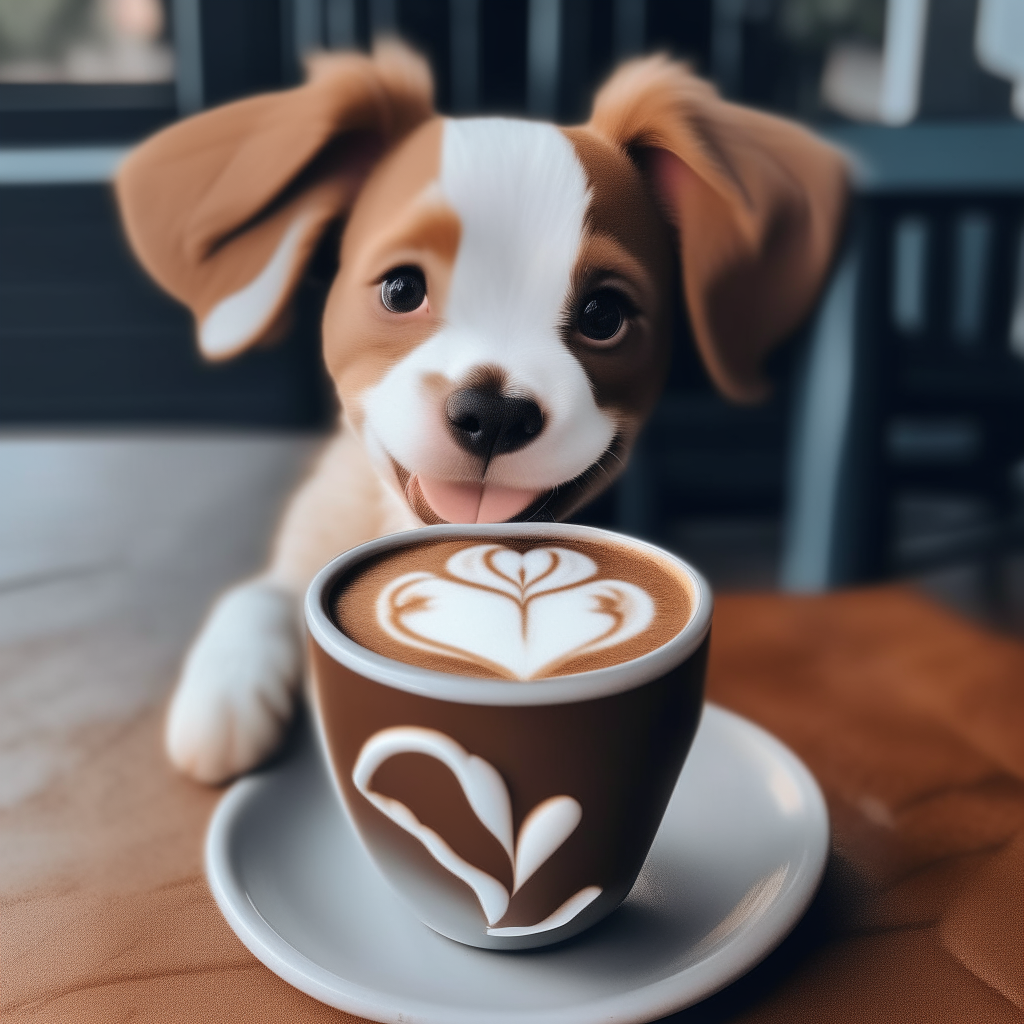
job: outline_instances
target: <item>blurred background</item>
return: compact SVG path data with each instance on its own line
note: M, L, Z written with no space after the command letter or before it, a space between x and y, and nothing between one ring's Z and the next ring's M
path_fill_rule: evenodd
M125 247L108 185L114 169L132 144L177 118L237 97L299 82L305 52L366 47L377 33L397 33L423 51L433 66L440 110L453 113L502 112L570 121L585 118L593 90L618 61L658 49L686 59L730 98L800 119L848 150L856 168L855 195L844 242L819 307L773 361L774 397L758 407L735 407L717 396L694 354L685 322L679 326L671 384L623 480L578 518L653 539L693 559L720 589L775 588L804 592L885 579L908 578L975 617L1024 635L1024 0L110 0L0 0L0 494L20 489L68 502L73 479L109 480L148 510L181 508L187 491L216 511L245 495L254 523L230 564L257 566L275 510L336 414L319 355L319 319L331 267L315 265L302 289L290 336L225 365L207 366L196 353L189 315L150 284ZM0 559L0 590L50 570L18 549ZM0 514L13 538L13 512Z

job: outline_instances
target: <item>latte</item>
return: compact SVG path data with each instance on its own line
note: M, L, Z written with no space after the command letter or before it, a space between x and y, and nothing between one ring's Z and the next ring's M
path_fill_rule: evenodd
M653 651L675 637L688 622L694 605L691 580L667 559L624 541L595 541L536 535L526 538L505 536L434 540L393 549L356 565L337 581L328 603L337 628L364 648L405 663L455 674L524 681L578 673L626 662Z
M527 949L564 941L610 914L630 892L647 856L699 723L712 617L712 595L699 574L667 552L611 533L571 524L439 525L379 538L339 556L316 575L306 595L313 705L322 746L347 814L383 875L421 920L442 935L483 949Z

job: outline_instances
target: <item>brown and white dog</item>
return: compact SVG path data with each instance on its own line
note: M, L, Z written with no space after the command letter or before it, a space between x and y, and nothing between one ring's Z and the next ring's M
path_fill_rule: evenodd
M431 523L566 517L616 477L662 388L670 357L671 320L680 279L693 332L709 372L724 393L742 400L764 392L759 361L806 315L826 275L845 204L845 170L840 156L798 126L724 102L682 65L657 56L624 65L598 94L589 123L573 128L497 117L450 119L433 113L430 73L418 56L392 42L373 54L320 57L303 87L244 100L188 119L156 135L132 154L118 176L117 190L129 239L153 278L194 311L202 353L221 360L281 333L290 301L312 253L332 223L345 219L338 270L323 319L324 358L343 407L342 426L284 516L268 571L222 596L188 655L168 718L166 742L172 762L195 778L214 783L251 768L274 750L290 717L303 670L299 600L310 578L334 554L379 535Z

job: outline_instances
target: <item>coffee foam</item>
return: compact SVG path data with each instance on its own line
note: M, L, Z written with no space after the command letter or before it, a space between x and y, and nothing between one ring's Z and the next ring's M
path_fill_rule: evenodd
M651 652L677 635L691 617L693 601L690 579L670 563L627 543L541 537L429 541L398 548L353 567L335 586L329 604L335 624L358 644L389 658L448 673L506 679L526 680L573 674L625 662Z

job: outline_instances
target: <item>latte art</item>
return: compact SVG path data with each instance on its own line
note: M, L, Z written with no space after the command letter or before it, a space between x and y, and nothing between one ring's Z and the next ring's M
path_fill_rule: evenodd
M396 659L448 671L528 681L626 661L653 650L676 634L689 618L689 594L683 580L630 548L596 544L570 546L538 538L536 542L437 542L397 550L341 582L333 602L337 624L358 643Z
M636 585L620 580L598 580L598 566L583 553L556 547L536 548L523 554L495 544L483 544L460 551L447 560L445 576L419 572L407 573L386 586L376 602L377 625L397 641L425 651L461 658L522 680L550 675L565 660L624 642L647 628L655 615L652 597Z

